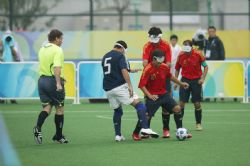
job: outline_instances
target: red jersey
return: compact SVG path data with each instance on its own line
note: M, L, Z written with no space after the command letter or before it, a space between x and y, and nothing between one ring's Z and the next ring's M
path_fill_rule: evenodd
M151 55L154 50L158 49L164 52L165 54L165 56L164 63L168 63L167 62L171 63L171 59L172 53L171 48L167 41L160 39L159 43L156 44L149 42L144 45L143 52L143 60L148 60L148 62L149 64L152 60L153 59Z
M191 55L184 53L186 52L181 52L178 57L175 68L176 70L180 70L181 67L182 69L181 73L182 77L183 77L191 80L200 78L202 76L201 63L205 61L205 57L198 51L196 50L192 50Z
M163 94L167 92L166 87L166 79L172 77L172 74L170 73L170 69L167 65L163 63L158 67L157 68L152 65L152 63L149 63L144 69L140 79L139 86L137 87L141 88L145 86L148 91L153 95L158 95Z

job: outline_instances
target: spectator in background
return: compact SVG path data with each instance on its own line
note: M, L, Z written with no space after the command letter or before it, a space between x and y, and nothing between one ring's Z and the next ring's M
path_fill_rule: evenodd
M225 52L223 43L220 39L216 34L216 28L213 26L209 26L208 29L208 39L206 43L205 50L206 61L207 60L225 60Z
M177 44L178 42L178 36L174 34L170 36L170 45L172 52L171 68L171 73L174 74L175 72L175 66L177 59L178 56L181 51L181 47Z

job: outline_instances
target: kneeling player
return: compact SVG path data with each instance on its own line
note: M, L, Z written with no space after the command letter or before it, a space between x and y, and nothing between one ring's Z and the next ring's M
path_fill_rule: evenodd
M151 118L154 116L159 107L163 107L166 112L163 113L174 113L174 117L176 124L176 128L182 128L182 118L181 109L180 107L172 97L167 93L166 86L166 79L169 78L174 82L184 88L188 88L189 84L182 82L181 82L173 76L171 75L170 70L170 69L166 64L162 63L164 60L164 53L160 50L156 50L152 52L153 59L154 60L145 67L140 80L139 87L142 90L146 97L146 104L148 116L148 121L150 125ZM140 125L138 122L135 131L134 129L133 138L135 140L141 140L141 138L139 134L140 129ZM191 135L191 134L187 135L190 139Z
M133 91L133 89L128 72L128 68L125 56L125 53L127 48L127 44L123 41L117 41L114 46L113 50L112 50L105 55L102 60L102 64L104 76L103 81L103 88L105 91L111 107L114 111L113 120L115 132L115 141L121 141L125 140L121 133L121 118L123 114L122 104L131 105L136 109L138 117L140 122L140 126L142 127L141 132L142 133L150 135L153 137L158 137L158 134L148 128L148 123L146 115L146 108L144 104L140 102L137 96Z

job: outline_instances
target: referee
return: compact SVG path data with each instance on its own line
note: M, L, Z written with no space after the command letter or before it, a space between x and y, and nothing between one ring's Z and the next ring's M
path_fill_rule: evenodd
M56 29L54 29L49 32L48 37L48 43L43 45L39 52L39 71L40 77L38 81L38 88L40 100L42 105L43 109L38 116L37 123L33 130L35 140L37 144L42 144L42 134L41 129L43 124L45 120L51 112L54 105L56 110L54 121L56 128L56 132L52 139L54 141L60 143L68 143L68 141L62 134L64 119L64 101L65 97L64 80L64 56L63 51L60 47L63 41L63 33Z

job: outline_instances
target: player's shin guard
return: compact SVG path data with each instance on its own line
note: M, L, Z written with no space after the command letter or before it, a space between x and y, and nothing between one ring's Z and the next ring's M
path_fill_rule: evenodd
M59 139L60 138L62 137L62 133L64 121L64 115L59 115L55 114L54 123L55 121L56 129L56 135Z
M41 128L45 120L48 116L49 114L45 111L41 111L38 117L37 123L37 127L40 132L41 130Z
M182 116L181 112L180 113L176 113L174 114L174 118L176 125L177 130L178 128L182 128Z
M147 129L148 127L148 121L146 115L146 107L143 103L139 102L139 103L135 105L135 107L137 111L138 118L140 122L141 126L141 128L143 128Z
M201 124L202 116L202 109L201 108L199 109L195 109L195 114L196 124Z
M115 135L117 135L121 136L121 118L123 114L123 112L122 107L118 107L120 108L114 109L113 121L115 133Z
M169 126L170 116L169 112L168 114L164 113L162 113L162 117L163 129L169 130Z

